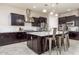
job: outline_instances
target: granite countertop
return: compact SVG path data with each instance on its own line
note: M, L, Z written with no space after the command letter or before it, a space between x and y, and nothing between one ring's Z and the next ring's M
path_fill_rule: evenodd
M68 31L71 32L79 32L79 31Z
M36 32L45 32L47 31L43 31L31 30L21 30L23 31L16 30L18 31L12 30L1 30L0 33L8 33L19 32L31 32L29 33Z
M1 33L12 33L21 32L25 32L23 31L7 31L5 32L0 32Z
M39 30L41 31L37 30L23 30L26 32L46 32L48 31L43 31Z
M51 32L27 32L27 34L35 35L40 36L44 36L53 35L53 33ZM62 34L62 31L57 31L56 33L57 35ZM67 33L66 31L65 33Z

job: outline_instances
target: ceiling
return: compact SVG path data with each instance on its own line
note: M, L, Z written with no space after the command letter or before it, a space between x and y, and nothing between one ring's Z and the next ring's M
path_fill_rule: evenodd
M58 4L54 3L5 3L4 5L8 5L12 6L23 9L27 9L28 8L34 11L41 12L41 14L43 9L47 9L47 13L52 12L50 11L55 10L56 13L62 13L67 12L68 9L75 10L79 8L79 3L56 3ZM36 8L33 8L33 6L36 6ZM54 6L51 5L53 4Z

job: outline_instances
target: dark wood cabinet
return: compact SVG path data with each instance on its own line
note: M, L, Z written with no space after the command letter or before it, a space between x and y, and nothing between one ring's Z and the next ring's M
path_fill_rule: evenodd
M27 46L32 49L32 42L31 35L28 34L27 37L28 41L27 42Z
M71 31L69 33L69 37L70 39L79 40L79 32Z
M71 21L74 21L74 26L79 26L79 16L72 15L72 16L60 17L59 20L59 24L64 24Z
M71 15L73 16L68 16L59 18L59 25L67 22L74 21L74 26L75 26L79 27L79 16ZM79 40L79 32L75 31L70 31L69 34L69 38L72 39Z
M76 17L75 20L75 26L79 26L79 17Z
M11 13L11 25L16 26L24 26L25 16L23 15L18 14L14 13Z
M2 46L15 43L26 41L27 41L27 34L24 33L26 32L13 32L9 33L0 33L0 46Z
M66 23L66 17L63 17L59 18L59 24L63 24Z
M32 40L32 47L34 51L38 52L38 40L36 38Z
M47 45L45 50L45 43L46 37L39 36L35 35L28 34L29 39L28 37L29 40L27 42L27 46L35 52L39 54L44 53L42 52L48 51L49 45L49 41L47 41ZM56 47L55 46L54 43L56 42L52 41L52 48ZM31 40L31 38L32 38L32 39Z
M33 17L34 22L32 22L32 26L35 26L40 27L41 25L40 26L40 22L39 18Z
M32 26L35 26L40 27L42 22L47 23L47 18L43 17L33 17L34 22L32 22Z
M42 42L40 38L40 37L27 34L29 35L29 39L31 39L27 41L27 46L37 53L40 54L42 53L42 48L41 50L42 46L41 44Z
M27 34L24 32L17 32L16 34L16 38L19 39L23 39L27 38Z
M72 21L76 19L76 16L74 15L70 16L62 17L59 18L59 24L64 24L64 23Z

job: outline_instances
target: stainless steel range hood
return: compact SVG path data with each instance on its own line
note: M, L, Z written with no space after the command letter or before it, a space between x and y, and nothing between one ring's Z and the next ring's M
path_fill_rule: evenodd
M26 9L26 13L27 21L26 20L27 24L29 22L34 22L33 18L31 16L31 10L30 9Z

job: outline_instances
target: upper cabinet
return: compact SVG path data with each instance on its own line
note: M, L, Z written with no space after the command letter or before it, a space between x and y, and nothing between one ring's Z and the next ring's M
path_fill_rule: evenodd
M46 25L47 21L47 18L43 17L38 17L40 18L36 17L33 17L34 22L32 22L32 26L40 27L41 25L41 23L45 23Z
M73 24L71 22L75 23L74 24L74 26L79 26L79 17L74 15L70 16L68 16L59 18L59 24L63 24L68 23L68 24L70 23Z
M59 24L64 24L66 21L66 17L62 17L60 18L59 18L58 22L59 20Z
M40 22L39 18L33 17L34 22L32 22L32 26L36 26L39 27L40 26Z
M24 26L24 23L25 19L24 15L17 14L13 13L11 13L11 25L14 26Z
M75 21L75 26L79 26L79 17L77 17Z

